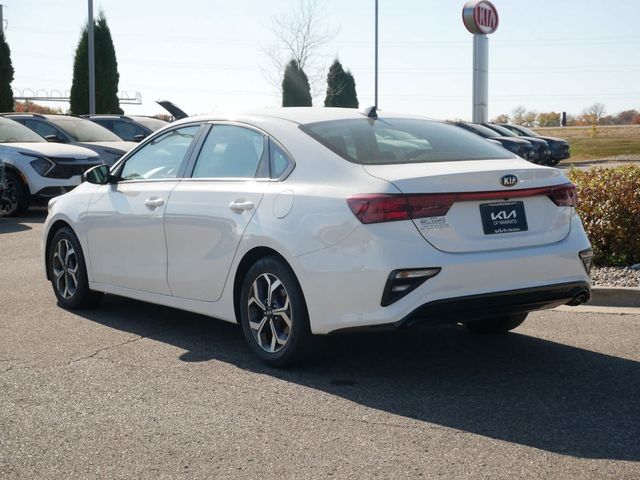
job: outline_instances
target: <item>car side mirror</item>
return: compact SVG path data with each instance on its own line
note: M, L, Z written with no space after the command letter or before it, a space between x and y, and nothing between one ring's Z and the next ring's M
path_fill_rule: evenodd
M143 134L135 134L133 138L134 141L139 142L145 138L147 136Z
M116 183L115 177L110 174L109 166L103 164L93 167L86 171L83 175L84 180L91 184L104 185L110 183Z
M61 141L60 139L57 135L53 134L51 135L47 135L43 138L49 142L58 143Z

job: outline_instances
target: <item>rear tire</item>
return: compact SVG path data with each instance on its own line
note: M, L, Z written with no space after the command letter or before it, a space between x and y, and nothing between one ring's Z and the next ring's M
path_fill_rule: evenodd
M88 284L88 279L85 260L78 239L70 228L64 227L57 231L52 240L50 248L47 254L47 266L54 292L58 300L58 305L69 310L89 308L96 306L102 299L103 293L90 290Z
M29 206L29 192L28 188L14 172L6 171L7 190L3 194L3 198L0 204L0 216L4 216L8 217L15 216L27 210Z
M277 257L271 256L259 260L248 270L242 285L240 303L240 320L246 340L250 348L264 363L272 367L283 367L301 363L309 359L314 350L314 337L311 332L308 313L303 293L295 275L285 262Z
M561 159L549 159L546 163L547 166L555 166L559 164L560 160Z
M518 327L524 322L527 317L528 313L524 313L522 314L517 314L506 316L468 322L465 324L466 328L475 333L482 334L503 334Z

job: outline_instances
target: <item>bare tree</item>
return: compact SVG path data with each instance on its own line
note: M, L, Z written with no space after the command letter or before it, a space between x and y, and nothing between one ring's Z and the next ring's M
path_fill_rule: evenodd
M511 116L512 120L515 124L520 125L523 123L524 116L526 113L526 108L523 106L519 106L515 108L514 108Z
M282 81L285 67L291 60L295 60L299 66L309 77L313 96L317 97L324 88L324 74L330 57L322 52L323 47L337 36L339 28L328 26L324 20L324 0L299 0L295 9L273 16L269 28L271 32L271 40L263 43L262 50L269 61L269 66L263 66L263 72L267 80L273 85L277 92L282 93Z
M584 121L592 125L597 125L604 116L606 112L605 105L601 103L595 103L583 111L583 117Z

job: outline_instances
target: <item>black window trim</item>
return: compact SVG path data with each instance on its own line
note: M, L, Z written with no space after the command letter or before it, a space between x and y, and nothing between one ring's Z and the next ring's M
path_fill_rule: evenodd
M124 155L111 169L111 174L119 178L125 163L140 150L157 138L165 135L168 133L179 129L191 127L199 127L195 134L192 142L184 156L177 174L175 178L151 179L133 179L129 180L119 179L118 183L128 184L137 183L153 183L171 181L181 181L184 177L188 165L191 160L195 148L202 139L206 124L202 122L191 122L177 125L172 128L163 130L157 135L150 136L146 138L135 147Z
M295 166L295 162L289 152L277 141L268 133L256 126L242 122L221 120L212 120L207 122L207 127L203 132L196 145L184 173L183 181L192 182L265 182L282 181L289 175ZM254 177L204 177L192 178L195 166L205 141L211 129L217 125L226 125L235 126L248 129L256 132L262 135L264 139L264 150ZM288 159L289 165L283 174L276 179L271 178L271 142L274 142L286 155ZM263 173L263 176L257 176L259 172Z

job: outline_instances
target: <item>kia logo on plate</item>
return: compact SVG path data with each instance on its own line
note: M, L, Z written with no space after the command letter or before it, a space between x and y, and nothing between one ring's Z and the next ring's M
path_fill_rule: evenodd
M501 185L502 185L506 187L511 187L517 184L518 182L518 178L514 175L504 175L500 180Z

